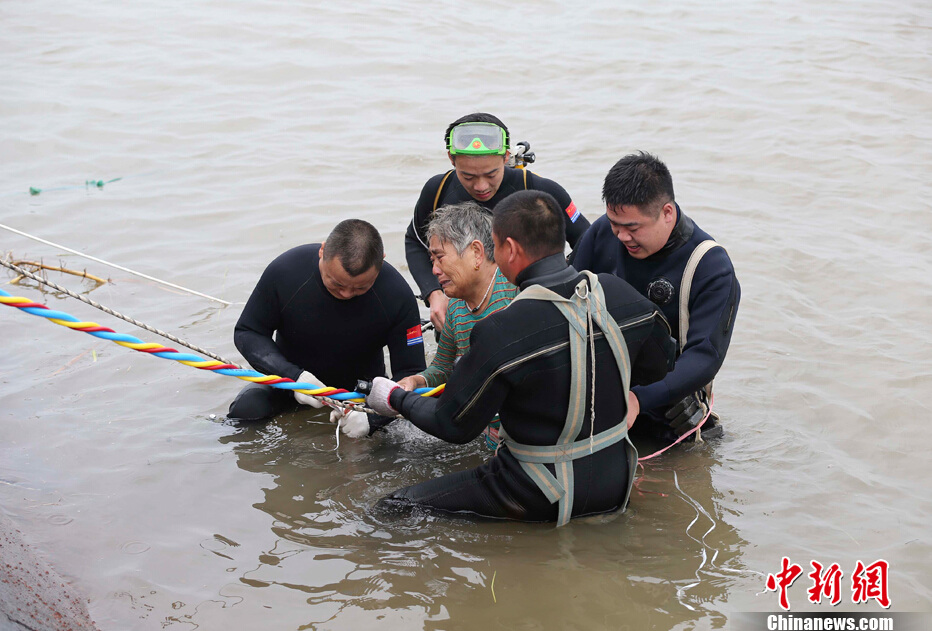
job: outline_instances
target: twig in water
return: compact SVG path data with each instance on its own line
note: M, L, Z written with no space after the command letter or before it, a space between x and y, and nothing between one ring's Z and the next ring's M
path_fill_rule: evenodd
M53 376L58 374L65 370L72 365L82 357L86 355L89 352L86 350L81 353L67 362L67 363L62 366L57 370L49 376ZM96 355L95 360L96 362Z
M20 266L27 266L45 270L61 272L92 280L99 284L106 284L107 280L89 273L85 270L81 271L72 270L61 266L53 266L45 264L41 262L21 260L16 260L11 263ZM10 284L18 284L24 277L22 274L10 281Z
M230 305L230 302L165 281L153 277L81 252L32 235L0 223L0 228L22 236L88 259L155 282L195 295L226 305Z

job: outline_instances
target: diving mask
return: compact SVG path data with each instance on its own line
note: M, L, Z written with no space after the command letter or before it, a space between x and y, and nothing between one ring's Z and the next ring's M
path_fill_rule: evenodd
M503 155L508 151L506 133L501 127L491 123L469 122L458 125L451 130L447 149L451 155Z

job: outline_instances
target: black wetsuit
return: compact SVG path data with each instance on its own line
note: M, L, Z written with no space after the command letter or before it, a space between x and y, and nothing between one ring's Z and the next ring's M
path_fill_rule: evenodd
M303 371L308 371L323 381L321 385L354 390L357 379L369 379L386 375L383 347L388 345L394 378L399 379L422 371L426 368L418 307L410 286L390 264L384 263L372 288L364 294L348 300L337 299L325 288L319 269L319 243L296 247L280 255L266 268L248 301L235 327L234 344L253 368L263 373L297 380ZM274 415L295 404L292 392L252 383L242 391L230 407L230 419L255 420Z
M696 269L688 303L690 315L686 346L677 359L674 370L655 383L632 388L639 400L642 412L662 423L663 416L670 406L709 384L722 366L730 341L740 298L740 289L731 260L724 248L716 247L707 252ZM698 244L711 238L677 207L677 222L665 246L659 251L644 259L634 259L613 232L607 216L600 217L581 240L576 250L575 267L598 273L612 273L625 280L643 295L648 296L650 284L665 278L673 288L672 293L654 291L655 297L662 295L658 304L670 324L675 337L679 339L679 289L688 259ZM633 432L645 431L645 424L640 416ZM661 433L667 438L673 438L665 429Z
M498 411L507 436L522 444L555 445L563 429L569 402L571 373L568 323L553 304L522 299L480 321L472 331L470 348L454 369L441 398L431 399L397 389L392 392L390 404L424 431L450 442L464 443L478 436ZM506 442L495 456L476 469L454 473L397 491L383 500L384 505L412 504L452 512L466 512L488 517L535 521L554 521L557 517L557 504L551 504L511 454ZM673 345L668 326L654 305L612 274L599 276L608 310L621 327L633 366L633 384L658 380L672 364ZM574 461L575 473L574 516L611 511L621 507L628 484L627 456L623 441ZM607 343L599 332L596 344L596 434L626 421L626 408L619 371ZM583 276L567 265L562 254L544 258L522 271L517 280L521 290L538 283L567 298ZM589 437L590 384L586 386L585 420L578 439ZM590 376L588 356L585 367Z
M455 172L449 172L436 207L468 201L473 201L490 210L500 201L516 191L525 190L525 174L527 190L539 190L553 195L564 212L566 240L573 249L590 225L587 219L579 212L566 190L556 182L522 169L505 167L502 183L494 196L484 202L473 198L461 184ZM428 180L423 188L405 236L406 257L409 269L425 300L433 291L441 289L439 283L433 274L427 243L426 229L434 209L436 195L446 174L438 174Z

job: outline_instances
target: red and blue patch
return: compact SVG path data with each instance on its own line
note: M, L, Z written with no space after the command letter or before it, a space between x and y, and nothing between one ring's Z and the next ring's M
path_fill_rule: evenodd
M421 325L419 324L413 327L412 327L406 331L406 335L407 345L409 346L423 343L423 339Z
M572 200L565 210L566 214L570 217L571 223L576 223L581 214Z

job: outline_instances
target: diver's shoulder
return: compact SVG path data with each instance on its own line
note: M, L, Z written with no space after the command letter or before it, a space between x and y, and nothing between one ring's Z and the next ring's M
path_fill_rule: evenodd
M452 169L432 176L425 182L422 188L422 193L425 192L432 191L436 192L439 188L444 179L451 175L453 170Z
M305 264L312 262L316 263L319 258L320 243L311 243L296 246L291 248L280 254L269 264L269 268L279 268L285 266L289 266Z
M708 273L721 272L727 272L734 273L734 266L729 254L725 245L717 241L713 237L696 225L692 236L684 246L684 253L691 255L703 242L712 241L715 245L709 248L703 255L696 269L697 273L700 277Z
M407 282L399 271L387 261L383 261L382 266L374 286L384 290L393 291L404 290L410 292L411 290Z
M555 180L538 174L530 170L526 170L527 176L527 188L530 190L538 190L543 192L547 192L555 196L560 195L567 194L565 188ZM520 172L521 169L514 168L514 172Z

